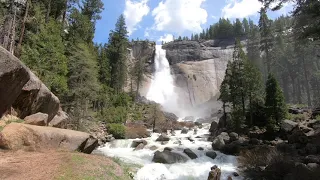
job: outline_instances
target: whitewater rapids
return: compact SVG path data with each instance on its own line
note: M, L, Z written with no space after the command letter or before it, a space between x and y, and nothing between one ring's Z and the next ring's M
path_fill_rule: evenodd
M212 150L211 143L206 140L208 136L208 130L210 125L205 123L203 128L198 130L196 134L191 130L186 134L181 134L181 130L175 131L176 135L171 137L169 133L170 141L166 144L154 141L161 135L154 132L150 138L144 138L148 143L143 149L134 151L134 148L131 148L131 145L134 140L116 140L107 144L103 147L101 147L96 151L110 157L116 157L125 162L131 164L136 164L142 167L136 172L134 179L139 180L184 180L188 179L203 180L207 180L210 169L213 165L217 165L222 171L222 175L221 179L225 179L234 172L236 172L237 162L236 157L227 155L217 152L217 156L214 160L206 156L205 152ZM166 164L154 163L152 160L154 153L158 150L162 152L165 147L169 147L174 149L173 152L177 152L187 157L189 157L182 152L187 147L197 154L198 158L196 159L189 159L186 163ZM157 150L150 150L151 146L156 146ZM191 142L187 139L191 137L195 141ZM199 146L205 149L202 151L198 150ZM241 178L232 177L236 180Z

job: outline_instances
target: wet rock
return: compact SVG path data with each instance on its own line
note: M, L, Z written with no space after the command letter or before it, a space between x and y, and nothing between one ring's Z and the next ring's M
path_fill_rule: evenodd
M294 128L298 126L298 123L294 122L290 120L284 120L281 124L281 126L280 126L282 130L284 130L286 132L291 132Z
M181 131L181 134L187 134L189 130L187 128L183 128Z
M240 175L236 172L231 173L234 175L232 176L238 177Z
M152 160L153 162L167 164L182 163L187 161L188 159L188 158L178 153L173 152L169 151L165 151L161 152L160 151L156 151Z
M164 150L165 151L172 151L173 149L169 147L165 147Z
M141 143L133 150L135 151L143 149L145 146L143 143Z
M212 159L215 159L217 156L217 154L213 151L209 151L204 154Z
M158 147L154 145L149 148L149 149L153 151L154 150L158 149Z
M240 152L242 145L242 143L238 141L234 141L229 144L227 144L221 148L221 152L228 155L238 155Z
M191 142L195 142L195 140L190 137L186 138Z
M227 180L232 180L232 178L233 177L229 176L228 175Z
M200 118L201 119L197 119L197 121L195 123L196 126L202 126L202 123L200 123L204 121L204 119Z
M166 134L162 133L156 140L157 141L169 141L170 139Z
M212 167L211 166L211 171L209 173L208 180L220 180L221 176L221 171L216 165Z
M191 159L195 159L199 157L190 149L188 147L186 150L185 148L183 152L188 155Z
M110 142L114 140L115 140L115 139L112 134L108 135L106 137L106 142Z
M134 140L131 145L132 148L136 148L137 146L141 144L146 145L147 145L147 141L145 140Z
M225 143L222 136L218 136L213 140L212 144L212 148L216 150L221 150L225 145Z
M230 141L232 141L230 142L235 141L239 139L239 135L237 133L233 132L229 133Z
M199 147L198 150L203 151L205 149L203 147Z
M48 114L41 113L37 113L32 115L31 115L24 118L25 124L35 125L40 126L46 126L47 124L48 118Z

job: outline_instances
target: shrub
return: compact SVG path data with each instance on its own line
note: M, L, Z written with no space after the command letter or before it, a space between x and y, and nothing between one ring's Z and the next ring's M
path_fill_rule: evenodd
M122 106L118 107L111 107L104 110L101 115L100 119L108 123L125 123L127 119L127 112L128 114L126 107L121 107Z
M287 118L287 119L298 122L301 121L307 120L308 119L308 115L304 113L302 114L294 114L288 113Z
M131 98L128 94L124 93L120 93L120 94L113 95L111 98L111 102L114 107L122 106L123 107L127 107L132 104L132 96Z
M316 118L316 120L320 120L320 115L317 115Z
M125 137L125 126L122 124L110 123L112 124L108 124L107 127L108 133L112 134L114 138L119 139L124 139Z

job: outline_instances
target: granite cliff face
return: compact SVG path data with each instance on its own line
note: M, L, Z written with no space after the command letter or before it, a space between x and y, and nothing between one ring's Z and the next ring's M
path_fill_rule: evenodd
M224 77L227 62L232 59L234 44L234 40L210 40L201 42L193 41L182 41L172 42L165 45L163 47L166 51L166 56L171 66L173 75L174 74L176 87L179 95L179 102L182 106L191 107L202 107L206 104L211 107L220 107L219 103L216 101L219 94L219 89Z

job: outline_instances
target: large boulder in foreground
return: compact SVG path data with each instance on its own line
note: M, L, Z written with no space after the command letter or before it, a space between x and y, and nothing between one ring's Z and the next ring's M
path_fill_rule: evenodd
M29 79L29 75L26 68L20 61L4 48L0 47L0 119L4 113L9 109L21 92L23 86L27 83Z
M57 113L59 109L60 103L59 99L45 86L37 76L28 69L27 70L30 77L30 80L24 85L20 94L17 98L12 106L17 111L18 115L23 120L26 116L34 114L38 112L42 112L43 113L48 114L48 123L52 120Z
M165 150L163 152L157 151L154 153L154 157L153 157L152 161L157 163L170 164L186 162L188 159L188 158L178 153L173 152Z
M15 123L11 123L4 128L0 134L0 148L8 149L13 150L21 150L19 149L28 150L56 149L71 151L78 151L86 153L90 153L97 147L98 143L97 139L92 138L89 133L80 132L71 130L61 129L50 127L37 126L24 124Z

